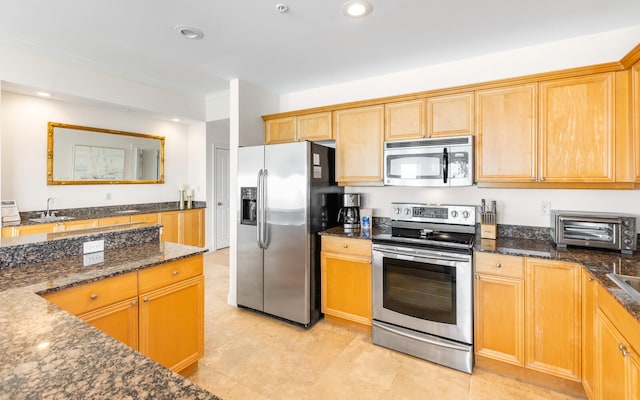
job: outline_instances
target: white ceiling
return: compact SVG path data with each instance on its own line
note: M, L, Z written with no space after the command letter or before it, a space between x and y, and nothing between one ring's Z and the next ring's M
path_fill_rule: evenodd
M82 0L0 0L0 42L72 61L116 75L198 97L228 89L228 80L238 78L282 94L446 62L470 57L637 25L640 20L640 0L620 0L370 0L374 8L370 16L361 20L341 16L342 0L120 0L98 1ZM178 36L173 29L177 25L192 25L204 31L204 38L198 41L188 40ZM279 1L290 6L288 14L280 14L275 6Z

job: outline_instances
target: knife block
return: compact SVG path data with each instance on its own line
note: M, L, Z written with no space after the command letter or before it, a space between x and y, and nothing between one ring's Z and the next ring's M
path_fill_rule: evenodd
M497 225L495 224L482 224L480 225L481 231L480 230L481 236L481 238L486 239L491 239L495 240L497 236Z

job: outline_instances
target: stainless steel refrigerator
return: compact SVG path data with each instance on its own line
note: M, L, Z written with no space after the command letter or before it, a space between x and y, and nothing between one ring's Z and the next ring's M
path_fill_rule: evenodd
M335 226L339 205L339 196L344 190L336 184L334 171L335 157L334 149L309 142L290 143L239 148L238 172L239 200L237 262L237 302L239 306L256 310L309 327L320 318L320 239L317 232Z

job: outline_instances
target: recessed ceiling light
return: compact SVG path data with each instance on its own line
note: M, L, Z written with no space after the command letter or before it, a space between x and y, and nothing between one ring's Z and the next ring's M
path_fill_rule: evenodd
M172 118L171 121L175 122L179 122L182 121L178 118Z
M202 31L199 29L194 27L183 25L179 25L174 28L177 33L185 38L197 40L202 39L204 35Z
M349 0L343 4L342 9L343 14L349 17L356 18L367 16L369 14L370 14L373 8L371 4L366 1L362 0Z
M281 14L285 14L288 12L289 8L286 4L278 3L280 4L276 4L276 6L275 6L279 13L280 12Z
M46 92L44 92L40 91L42 92L37 92L37 95L43 97L51 97L51 94Z

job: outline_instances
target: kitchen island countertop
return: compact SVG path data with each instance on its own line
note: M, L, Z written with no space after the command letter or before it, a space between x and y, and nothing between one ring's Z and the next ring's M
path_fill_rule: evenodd
M154 242L104 251L104 262L85 268L82 255L0 270L0 400L41 398L61 399L217 399L217 397L97 329L47 301L37 294L77 285L203 253L205 249L166 242Z

